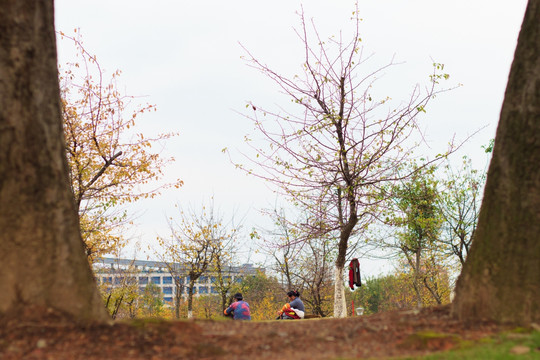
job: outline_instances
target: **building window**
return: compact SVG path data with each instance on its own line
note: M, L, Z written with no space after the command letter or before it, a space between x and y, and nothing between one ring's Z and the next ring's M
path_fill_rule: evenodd
M115 277L114 282L115 285L119 285L122 284L122 283L124 279L123 277Z
M156 284L161 284L161 277L159 276L154 276L152 277L151 278L151 283Z
M207 283L208 279L208 277L206 276L200 276L199 281L201 283Z
M139 277L139 284L142 285L147 285L148 283L148 277Z
M163 279L163 284L172 284L172 276L164 276Z
M167 302L171 303L173 302L173 298L171 297L164 297L164 301Z
M213 294L217 294L218 292L216 287L215 286L211 286L211 293Z
M172 287L163 287L163 293L169 295L173 294L172 293Z
M205 287L201 286L200 288L199 286L199 293L202 294L208 294L208 287Z
M240 277L236 277L235 280L236 283L241 283L242 282L242 278Z
M106 284L112 284L112 277L103 277L103 283Z

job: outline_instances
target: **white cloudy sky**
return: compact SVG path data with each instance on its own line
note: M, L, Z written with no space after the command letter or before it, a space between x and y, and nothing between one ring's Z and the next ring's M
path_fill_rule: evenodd
M173 203L196 206L214 194L216 205L226 214L236 209L238 216L246 214L245 227L250 228L265 223L256 209L273 205L276 198L264 184L235 170L221 150L226 146L233 152L242 148L242 137L252 129L250 123L236 112L244 112L247 100L271 108L281 100L275 85L243 62L240 57L244 54L239 42L264 62L281 71L292 74L300 72L302 60L301 45L293 31L299 24L297 13L302 2L295 0L252 1L242 0L223 1L145 0L56 0L56 29L68 33L80 27L86 49L97 56L106 72L122 69L121 84L128 95L144 95L144 102L157 104L158 112L140 118L138 125L146 132L178 131L181 135L167 143L163 154L174 156L177 162L165 171L169 179L182 178L186 184L179 190L166 192L158 199L147 201L133 208L140 216L133 237L144 245L151 244L157 235L167 236L166 216L174 213ZM458 156L466 154L474 158L476 167L483 167L485 159L481 146L494 136L509 70L527 0L460 0L450 1L428 0L359 0L362 38L366 53L374 53L374 63L385 64L393 56L405 63L386 75L383 92L392 94L394 90L411 87L429 74L433 60L445 64L453 82L464 84L460 88L437 98L427 115L427 139L434 150L445 144L454 133L461 140L481 128L485 128L466 145ZM302 3L307 18L313 18L323 36L337 35L342 28L345 35L354 6L354 0L307 0ZM59 41L59 63L69 62L73 54L69 42ZM376 275L386 265L373 261L364 271L364 275Z

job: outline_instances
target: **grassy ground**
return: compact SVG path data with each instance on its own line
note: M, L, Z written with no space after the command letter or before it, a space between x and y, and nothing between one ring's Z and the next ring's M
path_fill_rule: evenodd
M514 359L525 360L540 359L540 331L533 331L519 328L509 332L489 338L484 339L477 343L463 342L458 349L446 352L431 355L423 357L411 357L399 358L405 360L411 359L434 360L455 360L459 359L498 360Z

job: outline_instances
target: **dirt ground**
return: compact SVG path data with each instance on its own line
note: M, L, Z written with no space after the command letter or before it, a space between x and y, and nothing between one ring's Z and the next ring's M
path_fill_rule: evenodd
M466 324L450 317L449 306L424 309L420 311L399 311L341 319L315 319L280 321L250 322L227 320L160 321L156 320L137 320L133 322L116 322L108 324L80 325L52 311L43 311L36 317L36 310L26 310L16 316L0 318L0 360L23 359L154 359L336 359L381 358L401 356L414 356L451 349L468 340L474 341L504 330L504 327L491 323Z

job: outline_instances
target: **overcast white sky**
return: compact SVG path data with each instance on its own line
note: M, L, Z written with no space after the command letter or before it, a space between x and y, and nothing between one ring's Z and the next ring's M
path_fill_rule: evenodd
M235 170L221 150L226 147L233 151L241 149L243 136L252 130L251 124L237 112L244 112L247 100L271 108L281 100L274 84L239 59L244 54L239 42L270 66L289 74L300 73L302 61L301 45L292 29L299 26L297 13L302 2L294 0L255 1L239 0L225 1L141 0L56 0L56 29L68 33L80 27L86 49L97 56L101 65L109 74L118 69L122 69L120 84L128 95L144 95L143 101L157 104L158 112L139 118L140 130L148 133L178 131L181 135L165 144L164 155L174 156L177 162L166 170L168 179L181 178L186 184L179 190L165 192L160 198L143 202L132 209L140 215L133 236L144 245L152 243L157 235L168 236L165 215L174 215L174 203L197 206L214 194L216 204L226 215L237 209L238 216L246 214L245 227L249 229L266 222L257 212L258 208L271 206L276 198L264 184ZM373 62L383 65L395 54L397 60L406 62L386 75L383 92L391 94L398 89L411 87L425 79L431 70L432 59L445 65L454 84L461 83L462 87L437 98L428 112L427 138L434 149L445 144L454 133L461 140L480 128L487 127L472 139L457 156L466 154L474 158L476 167L483 168L485 159L481 146L494 136L509 71L527 0L458 0L450 1L428 0L358 0L361 17L361 35L366 53L374 53ZM353 0L305 0L303 5L306 18L314 18L323 38L346 30L355 4ZM73 54L70 42L58 41L59 63L71 61ZM381 263L364 260L363 275L376 275L388 267Z

